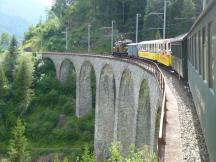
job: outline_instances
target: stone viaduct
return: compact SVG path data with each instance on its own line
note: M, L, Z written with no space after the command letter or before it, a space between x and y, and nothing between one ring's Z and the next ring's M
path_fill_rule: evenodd
M76 116L81 117L92 110L91 70L93 70L96 77L96 91L95 124L95 140L94 138L95 151L98 161L103 161L103 158L108 156L108 149L112 141L120 141L122 145L122 152L126 154L130 145L133 144L138 148L144 145L149 145L151 149L154 149L157 142L157 138L155 138L156 122L157 111L162 104L162 95L156 79L153 75L140 65L128 61L128 59L121 59L110 56L103 56L83 54L61 53L43 53L42 56L45 59L51 59L55 66L57 79L58 78L63 84L68 74L70 64L74 65L76 73Z

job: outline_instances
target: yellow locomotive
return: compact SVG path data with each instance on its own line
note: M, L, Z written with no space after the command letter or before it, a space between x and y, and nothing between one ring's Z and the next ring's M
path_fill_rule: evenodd
M113 55L125 55L123 54L127 55L128 53L128 49L127 45L132 42L132 40L126 39L122 41L119 41L115 42L115 46L113 48Z

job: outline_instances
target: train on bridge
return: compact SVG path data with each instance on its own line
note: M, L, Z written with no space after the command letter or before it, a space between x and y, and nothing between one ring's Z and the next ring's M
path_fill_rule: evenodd
M188 81L193 98L201 125L205 138L211 162L216 161L216 92L216 0L211 0L201 14L197 19L191 28L188 33L179 36L174 38L157 40L146 41L135 43L128 44L128 56L133 57L152 60L171 68L177 72L182 78Z

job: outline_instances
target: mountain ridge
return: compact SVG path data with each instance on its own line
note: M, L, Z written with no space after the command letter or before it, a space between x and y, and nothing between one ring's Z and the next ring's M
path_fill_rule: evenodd
M30 24L25 20L18 16L10 16L5 14L0 11L0 34L4 33L5 32L12 34L10 35L14 35L18 38L17 39L19 42L23 40L24 36L24 32L27 31L28 28Z

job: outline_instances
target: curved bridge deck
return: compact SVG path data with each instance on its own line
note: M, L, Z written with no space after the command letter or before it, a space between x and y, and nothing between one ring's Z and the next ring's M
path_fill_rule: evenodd
M107 151L111 142L117 140L122 142L123 147L127 148L130 144L134 143L138 147L142 144L146 144L150 146L151 150L155 148L155 143L157 143L156 148L158 152L159 161L163 161L164 157L163 153L165 142L166 107L168 98L166 97L167 93L165 81L163 74L156 64L150 61L143 61L132 59L98 55L67 53L56 53L50 52L48 53L43 53L43 58L47 58L52 60L55 66L57 79L64 81L67 74L68 67L68 62L72 63L75 68L77 78L76 89L76 113L78 117L85 115L85 113L91 110L91 98L89 78L90 69L93 68L96 76L96 103L95 126L95 147L96 157L100 160L108 155ZM161 107L160 125L159 130L158 139L155 139L155 129L156 115L158 110L158 106Z

